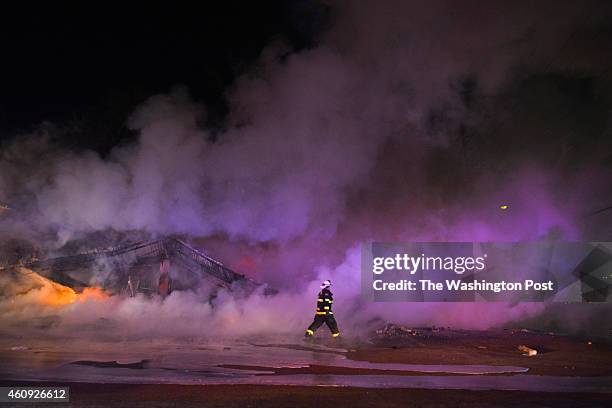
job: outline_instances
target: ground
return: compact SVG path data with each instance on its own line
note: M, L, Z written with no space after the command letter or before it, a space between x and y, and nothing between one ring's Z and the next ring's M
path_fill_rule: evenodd
M548 377L575 379L601 378L605 387L597 392L577 392L569 388L561 392L535 392L523 390L508 390L373 388L326 386L227 384L190 385L168 384L105 384L67 380L47 382L43 385L67 385L71 389L71 404L54 404L65 407L278 407L363 407L367 406L410 407L601 407L612 406L612 381L606 386L608 380L612 378L612 343L609 339L576 337L522 330L499 330L482 332L422 329L411 335L392 337L378 336L367 342L346 339L333 343L323 335L313 343L269 344L258 348L263 356L283 348L306 353L324 344L335 348L322 349L329 355L344 354L351 361L367 361L377 363L487 365L524 367L529 369L526 382ZM305 367L275 367L271 364L218 364L223 367L253 370L255 377L274 376L297 378L301 373L324 384L335 375L353 376L372 375L405 375L407 382L424 378L423 373L412 371L391 371L380 369L341 367L332 365L336 360L324 359L322 364L310 364ZM148 363L125 366L119 370L135 372L146 372ZM529 357L524 355L517 349L520 344L538 350L537 356ZM41 383L28 381L13 381L4 379L0 385L38 385ZM101 364L97 367L87 366L87 370L113 370L107 365ZM201 348L184 351L185 346L181 346L186 355L195 357ZM488 377L506 378L515 374L488 375ZM443 376L451 374L437 373L428 375ZM5 357L7 352L2 351L0 357Z
M362 343L358 344L344 343L350 350L346 355L349 359L377 363L434 364L441 364L502 365L527 367L531 375L572 376L612 376L612 342L604 338L592 339L531 331L525 329L480 331L469 331L434 329L415 329L416 335L391 338L375 338L373 343ZM276 369L277 374L296 374L305 373L328 374L377 374L390 373L383 370L349 369L326 366L312 365L308 368L288 369ZM525 356L517 349L520 344L537 350L538 354L532 357ZM419 375L413 372L404 372L403 375Z
M379 341L376 345L361 348L347 355L349 359L377 362L388 362L422 364L434 364L434 361L443 361L449 364L517 365L529 368L529 374L538 375L573 376L612 376L612 343L610 339L602 338L593 339L530 331L524 329L490 331L455 331L446 337L443 330L428 335L419 335L400 341ZM526 357L516 348L521 344L538 350L538 354L533 357Z

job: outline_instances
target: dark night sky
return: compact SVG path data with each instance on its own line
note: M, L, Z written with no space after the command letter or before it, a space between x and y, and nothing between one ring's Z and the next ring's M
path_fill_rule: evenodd
M221 2L206 2L194 7L167 2L136 4L23 2L4 8L0 14L0 45L3 55L3 71L0 77L0 141L35 130L44 120L64 128L52 134L68 147L93 149L104 156L116 145L135 136L125 126L126 120L135 107L152 95L168 92L174 85L184 85L196 101L206 104L208 130L222 129L227 111L224 95L237 77L250 69L264 48L275 41L283 41L292 52L318 46L317 40L335 23L334 10L313 0L250 2L232 0ZM554 124L557 118L585 113L577 119L582 128L595 127L598 135L608 105L607 92L601 84L609 75L609 54L602 52L612 30L598 18L599 2L586 2L584 7L567 11L561 6L548 9L543 4L535 11L523 5L520 18L511 23L510 32L531 14L544 16L526 31L525 42L531 50L521 56L517 54L516 68L531 60L539 61L516 77L502 92L502 105L510 107L513 115L524 109L529 116L537 105L544 122ZM462 13L476 13L480 7L476 4L471 9L451 2L436 18L447 23L460 20ZM555 72L551 67L583 58L586 53L592 60L582 72ZM575 31L559 30L561 37L550 41L547 20L557 12L556 18L576 27ZM468 77L465 102L468 109L474 108L469 102L480 84ZM444 127L444 120L433 108L430 128ZM438 27L428 27L416 37L416 42L439 31ZM500 1L489 5L490 10L502 9ZM479 41L470 37L468 31L465 41ZM586 132L582 130L577 135L582 138ZM368 22L361 30L368 31ZM414 40L405 37L408 45ZM601 113L594 120L590 115ZM510 121L495 126L506 126Z
M130 110L151 95L167 91L176 84L185 85L193 96L207 105L209 125L217 126L222 122L225 111L223 93L235 77L248 67L266 45L275 40L287 43L294 50L311 46L316 33L324 23L325 9L308 2L269 1L265 2L224 1L200 3L199 7L163 2L140 5L81 2L73 4L52 2L28 3L4 8L0 16L0 46L3 51L3 73L0 80L0 131L3 137L28 130L45 120L57 123L76 121L81 125L96 122L97 136L86 141L74 140L67 142L105 152L123 137L129 137L123 123Z

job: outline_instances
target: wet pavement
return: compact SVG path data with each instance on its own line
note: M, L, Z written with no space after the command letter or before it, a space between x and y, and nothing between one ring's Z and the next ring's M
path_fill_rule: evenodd
M528 375L528 368L512 366L394 364L348 360L345 356L345 349L320 345L284 343L257 343L238 341L222 344L193 342L140 342L96 343L72 341L51 341L22 344L0 341L0 380L146 384L256 384L279 385L342 386L373 388L397 388L499 390L598 392L612 393L612 377L561 377ZM307 367L311 365L407 372L412 372L417 375L354 375L308 374L275 375L274 369ZM258 367L258 370L228 368L224 366L241 366Z

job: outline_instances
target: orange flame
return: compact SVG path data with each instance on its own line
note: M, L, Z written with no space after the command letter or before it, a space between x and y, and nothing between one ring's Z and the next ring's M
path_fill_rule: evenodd
M77 298L77 294L73 289L50 280L32 271L28 271L27 276L31 279L35 289L29 292L30 298L37 301L42 304L52 306L61 306L75 302Z
M41 304L52 306L63 306L77 302L96 301L105 301L109 296L101 288L95 287L86 287L81 293L77 293L74 289L55 282L36 273L32 272L30 276L35 280L39 287L38 291L39 295L38 300Z
M83 290L83 292L77 295L79 301L83 302L91 300L98 301L103 301L108 299L109 295L102 290L101 288L97 287L88 287Z

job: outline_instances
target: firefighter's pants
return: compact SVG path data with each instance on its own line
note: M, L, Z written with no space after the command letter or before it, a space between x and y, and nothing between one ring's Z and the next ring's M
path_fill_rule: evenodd
M312 323L306 331L307 335L311 335L324 323L327 325L333 335L336 336L339 334L338 326L333 314L316 314Z

